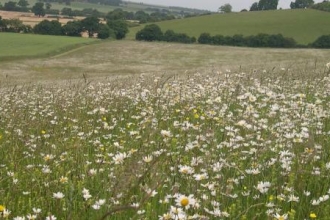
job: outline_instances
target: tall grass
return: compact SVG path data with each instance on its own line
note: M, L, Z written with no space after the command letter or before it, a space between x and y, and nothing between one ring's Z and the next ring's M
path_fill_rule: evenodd
M90 83L86 77L80 84L55 85L49 86L28 85L21 87L1 87L0 112L0 205L1 219L125 219L324 219L328 219L330 187L329 177L330 167L329 149L330 135L330 87L328 70L307 69L304 73L287 69L275 71L269 70L250 72L220 72L174 76L141 76L128 80L104 81L100 83Z

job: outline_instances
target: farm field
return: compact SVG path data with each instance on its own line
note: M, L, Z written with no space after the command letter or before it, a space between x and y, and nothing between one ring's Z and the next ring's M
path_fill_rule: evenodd
M36 16L32 13L28 12L20 12L8 11L4 11L0 10L0 16L4 19L18 19L22 21L24 25L29 25L32 27L33 27L37 24L46 19L51 21L53 20L57 20L63 25L67 23L68 21L81 20L85 17L75 17L71 19L72 18L59 17L61 18L52 18L47 15L44 17L40 17Z
M226 36L232 36L236 34L241 34L245 36L254 35L259 33L274 34L280 33L284 36L293 38L300 44L307 44L316 40L319 36L330 34L329 28L330 22L330 13L309 9L304 9L300 10L283 10L254 12L246 12L223 14L217 14L181 19L166 21L157 23L161 28L163 32L169 29L179 33L185 33L192 37L193 36L198 38L201 33L206 32L212 35L220 34ZM143 25L129 29L130 32L127 37L134 40L136 32L144 27Z
M330 151L330 89L329 50L299 49L265 49L139 42L125 40L121 41L104 41L52 56L4 61L0 63L0 219L94 219L98 220L157 219L163 220L176 219L262 219L269 220L298 219L327 219L330 211Z
M25 34L7 33L2 32L0 35L1 39L0 46L0 61L8 59L25 58L29 58L34 56L38 56L40 57L60 53L74 48L80 46L90 44L99 40L84 38L70 37L42 35Z

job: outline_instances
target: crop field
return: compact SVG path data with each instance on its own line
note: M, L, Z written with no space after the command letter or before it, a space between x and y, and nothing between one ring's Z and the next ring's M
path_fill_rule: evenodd
M223 14L218 14L181 19L166 21L157 23L164 32L169 29L179 33L185 33L192 37L194 35L197 39L201 33L206 32L212 35L220 34L226 36L232 36L236 34L241 34L245 36L255 35L259 33L274 34L280 33L284 36L293 38L300 44L306 44L311 43L317 39L320 35L329 35L330 17L330 13L308 9L304 10L283 10L254 12L247 12ZM143 28L142 26L132 28L128 37L134 39L137 31Z
M46 19L50 21L55 20L59 21L62 25L66 24L69 21L81 20L85 18L86 17L82 17L78 16L73 18L68 18L64 16L58 18L50 17L47 15L44 17L39 17L34 15L34 13L27 12L23 12L5 11L1 11L0 9L0 15L2 18L3 19L18 19L23 22L22 23L26 25L31 25L29 26L33 27L37 24Z
M24 60L20 59L1 62L0 89L0 219L65 219L69 220L92 219L100 220L155 219L165 220L174 219L255 219L276 220L328 219L330 188L330 89L329 50L303 50L261 49L121 41L106 41L101 43L86 46L57 56Z
M94 39L71 37L65 37L42 35L25 34L7 33L0 33L1 40L0 43L0 62L7 59L25 58L36 56L43 56L60 53L73 48L94 42L98 41Z

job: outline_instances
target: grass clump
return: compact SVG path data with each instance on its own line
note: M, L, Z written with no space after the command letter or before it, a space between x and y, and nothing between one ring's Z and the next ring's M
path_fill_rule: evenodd
M328 202L330 191L329 177L330 163L328 146L330 129L329 100L329 74L321 70L308 70L304 73L287 69L279 69L278 71L264 70L248 73L227 71L208 74L193 74L169 77L140 76L130 80L111 80L100 83L89 83L87 79L79 85L28 86L1 89L0 112L0 211L2 216L19 217L35 215L37 219L116 219L291 219L327 218L330 208Z

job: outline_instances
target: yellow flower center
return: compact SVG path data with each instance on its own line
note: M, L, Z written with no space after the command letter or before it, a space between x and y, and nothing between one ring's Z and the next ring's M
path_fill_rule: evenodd
M315 213L311 213L310 216L310 218L314 218L313 219L317 217Z
M186 206L190 203L189 202L188 198L183 198L183 200L182 198L180 202L182 206Z
M5 209L5 207L1 205L0 206L0 212L3 212Z

